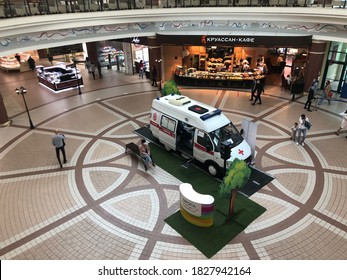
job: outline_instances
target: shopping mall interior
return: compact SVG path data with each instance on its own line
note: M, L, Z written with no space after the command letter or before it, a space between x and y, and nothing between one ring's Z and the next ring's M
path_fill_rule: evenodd
M194 50L188 46L169 47L154 59L149 56L157 46L148 46L149 54L141 47L132 50L132 42L122 42L110 48L104 44L110 37L94 34L103 49L101 53L101 76L95 69L95 78L88 70L85 61L87 49L83 46L72 53L55 53L51 61L48 56L42 57L42 50L50 50L87 42L88 34L69 35L68 44L62 45L60 35L54 35L51 41L33 36L27 40L6 23L0 50L4 57L13 57L20 52L25 62L12 72L2 68L0 75L2 111L0 118L9 117L0 130L0 260L179 260L206 259L205 255L166 223L165 219L180 209L180 180L159 165L146 170L137 157L125 151L125 145L132 142L139 144L140 138L134 131L149 124L152 100L161 95L162 87ZM294 95L288 87L282 88L281 75L277 70L266 72L265 87L261 104L251 105L249 87L226 87L222 83L215 86L178 84L181 94L220 109L240 129L244 120L254 123L257 128L254 167L272 176L273 180L248 198L267 210L213 256L214 260L345 260L347 256L347 157L347 130L334 134L341 124L343 112L347 110L347 99L342 96L346 73L345 41L339 39L340 32L337 27L335 34L317 33L316 41L321 41L326 36L330 36L329 42L339 42L338 55L332 59L334 44L327 44L323 61L318 70L321 79L330 79L335 83L332 100L317 104L322 92L322 85L318 90L310 111L304 108L308 95L306 88ZM54 89L40 80L40 70L62 65L77 74L70 88ZM139 57L154 63L163 62L158 86L153 86L149 74L141 79L134 63ZM303 146L290 139L291 129L303 113L313 123ZM60 168L51 139L56 128L66 135L67 163ZM32 16L16 18L28 30L33 27ZM178 63L166 53L177 48L181 52ZM36 65L33 71L26 62L26 55L35 57ZM313 7L322 11L339 10L344 17L346 9ZM166 17L168 9L158 8L150 11ZM63 28L70 29L71 17L63 13L61 18L70 21ZM82 22L86 21L84 13L73 13ZM152 35L141 34L139 26L135 36L139 38ZM42 28L56 29L46 20ZM189 168L180 167L178 172L189 173ZM185 68L198 68L200 60L197 56L197 64ZM294 53L285 64L292 65ZM99 11L97 17L112 11ZM333 70L338 74L336 79L331 79ZM177 31L171 26L164 32ZM184 16L195 17L194 11ZM112 58L103 54L115 53ZM1 22L14 19L5 17ZM288 67L288 73L292 73L292 67ZM170 153L163 148L161 153ZM290 9L312 9L306 7ZM51 16L44 14L36 18ZM256 58L261 53L254 52ZM36 34L44 30L35 30Z

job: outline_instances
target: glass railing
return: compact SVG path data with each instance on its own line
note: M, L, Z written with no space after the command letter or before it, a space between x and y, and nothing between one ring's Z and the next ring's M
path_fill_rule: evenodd
M198 7L311 7L334 8L340 8L345 9L347 5L347 0L260 0L74 0L0 0L0 19L27 16L68 13L106 11L130 9L142 9L165 8Z

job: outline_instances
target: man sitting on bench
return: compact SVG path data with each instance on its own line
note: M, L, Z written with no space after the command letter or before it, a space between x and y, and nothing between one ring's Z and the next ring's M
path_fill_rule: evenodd
M145 168L146 172L148 168L148 164L151 163L155 168L155 164L152 157L150 153L150 149L145 139L141 139L141 144L139 146L140 156L144 159L145 163Z

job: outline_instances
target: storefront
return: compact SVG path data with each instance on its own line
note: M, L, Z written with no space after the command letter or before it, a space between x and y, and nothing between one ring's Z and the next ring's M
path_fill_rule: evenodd
M293 77L298 77L304 73L305 69L305 57L312 41L311 36L265 37L267 36L174 36L157 34L157 42L165 47L175 44L182 44L182 49L181 64L177 56L174 72L174 77L177 83L183 85L239 88L250 88L253 83L253 79L265 81L267 73L274 72L281 74L287 64L287 58L290 56L288 52L295 49L295 53L291 54L290 73ZM279 60L280 54L283 55L283 63ZM278 50L284 50L281 52L273 52L274 48Z
M147 45L148 43L147 37L134 37L132 38L128 38L113 40L98 42L98 59L102 66L108 66L109 70L112 66L116 66L117 70L125 73L130 74L139 73L138 63L142 60L148 75L150 69L149 62L149 50Z
M134 62L136 73L140 72L139 71L139 66L140 61L142 61L144 66L144 71L147 72L150 70L149 60L149 56L148 47L144 45L134 44L133 45L133 52Z
M114 65L118 71L125 72L125 59L124 54L123 47L121 42L113 41L101 41L97 43L98 59L99 64L100 62L101 67L106 67L110 70Z
M263 55L258 54L249 48L238 47L208 46L204 47L200 46L186 46L183 52L183 66L177 66L175 73L175 79L177 83L183 85L217 87L246 88L251 88L255 80L263 80L268 71ZM256 62L252 56L258 57L257 58Z
M335 42L330 43L329 51L325 67L325 68L322 82L323 86L328 79L331 83L332 90L342 95L341 97L347 98L347 43Z
M78 61L83 61L85 57L85 53L83 48L83 44L72 44L74 45L69 45L50 48L47 49L46 52L42 52L42 55L40 55L40 58L46 58L47 53L48 54L52 56L54 60L64 62L70 63L70 62L75 60Z

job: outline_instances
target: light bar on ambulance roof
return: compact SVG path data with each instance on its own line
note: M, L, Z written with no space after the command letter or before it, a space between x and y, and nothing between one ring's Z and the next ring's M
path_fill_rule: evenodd
M219 109L217 109L213 111L208 113L201 116L199 117L204 121L217 115L219 115L223 112Z
M176 106L182 106L187 104L191 102L191 101L188 97L184 96L180 96L178 97L169 99L169 103Z

